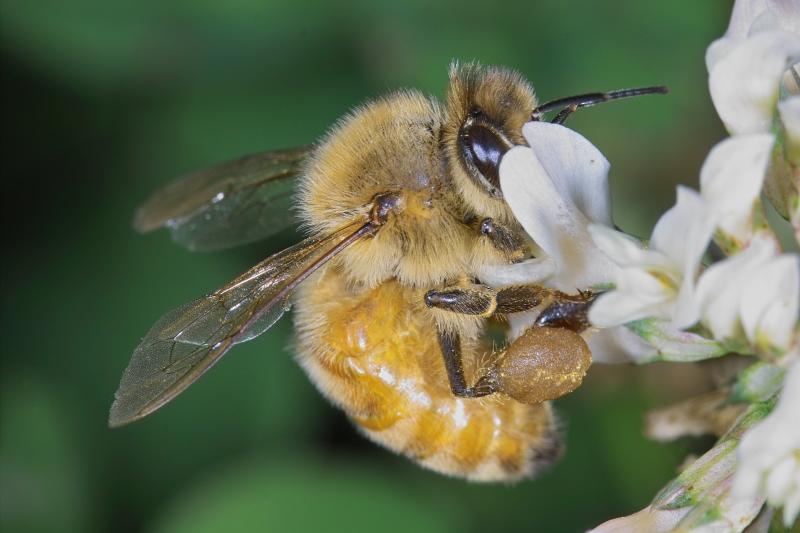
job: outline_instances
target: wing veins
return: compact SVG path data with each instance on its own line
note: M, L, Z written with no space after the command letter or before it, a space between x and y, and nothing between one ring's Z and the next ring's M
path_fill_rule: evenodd
M162 406L179 394L206 372L234 345L265 332L283 313L293 290L309 276L345 248L362 237L374 234L379 227L372 222L365 222L352 231L355 224L351 224L323 238L311 239L271 257L206 297L169 312L160 319L145 338L153 336L152 341L138 347L125 374L112 409L110 421L111 426L121 425L145 416ZM268 315L272 317L262 330L258 329L249 338L251 328ZM146 371L157 360L159 352L166 356L165 364L155 366L155 371ZM162 384L164 375L178 377ZM191 337L198 333L203 336L198 340ZM254 287L248 289L247 284L255 281ZM188 335L184 341L178 338L184 334ZM277 316L269 315L277 310ZM211 329L205 330L206 322ZM190 349L182 354L184 347Z

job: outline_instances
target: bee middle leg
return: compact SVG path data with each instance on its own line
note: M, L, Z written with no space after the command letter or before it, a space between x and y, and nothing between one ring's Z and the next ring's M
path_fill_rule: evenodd
M461 314L486 317L496 314L509 314L527 311L542 306L543 308L534 325L540 327L553 327L564 328L579 332L585 330L589 325L587 316L589 308L596 298L596 293L585 291L572 295L537 285L522 285L495 289L478 283L455 285L438 290L430 290L425 295L426 306Z
M455 285L438 290L430 290L425 295L425 304L430 308L436 308L460 314L488 317L497 314L504 314L521 312L530 310L542 304L553 291L537 285L507 287L498 290L478 283Z

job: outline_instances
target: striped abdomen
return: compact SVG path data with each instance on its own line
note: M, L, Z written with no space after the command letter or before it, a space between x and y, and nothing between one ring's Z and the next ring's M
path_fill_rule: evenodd
M457 398L450 391L433 323L412 300L412 291L394 282L387 282L374 289L355 294L348 292L343 277L332 268L304 285L297 301L297 328L299 336L299 360L319 389L357 423L371 439L394 451L408 456L425 467L450 475L485 481L513 480L528 476L558 455L559 445L549 404L525 405L499 394L477 399ZM475 372L479 347L464 343L463 353L468 377Z

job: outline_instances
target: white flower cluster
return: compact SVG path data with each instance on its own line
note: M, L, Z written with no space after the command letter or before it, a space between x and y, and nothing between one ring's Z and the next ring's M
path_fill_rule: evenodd
M784 524L791 525L800 513L800 334L797 327L800 308L800 256L782 252L779 242L766 220L760 198L765 195L781 215L791 222L800 243L800 4L795 0L736 0L727 34L710 45L706 55L711 99L730 136L711 150L700 172L700 192L679 186L676 204L659 219L647 245L613 228L607 178L609 163L589 141L569 129L549 123L531 122L522 129L529 146L512 148L501 161L500 182L505 198L524 228L540 248L534 259L480 275L488 284L541 283L572 293L577 288L609 288L590 309L590 321L600 329L587 337L595 361L612 361L622 355L644 362L671 352L673 360L695 360L734 352L757 355L789 369L777 406L766 418L743 433L734 476L719 481L725 488L718 531L740 530L754 518L765 499L772 507L782 507ZM604 524L597 531L670 531L686 515L686 510L648 510ZM726 257L706 268L701 263L711 240ZM511 319L513 337L531 325L534 316L522 314Z
M590 312L591 323L605 328L649 317L667 319L675 329L688 329L699 322L717 340L728 346L749 346L755 352L775 356L787 353L796 342L800 264L796 255L781 253L776 237L763 221L759 196L776 157L786 161L795 174L800 170L800 160L792 162L776 144L778 136L772 132L774 121L784 133L780 137L789 154L800 149L793 139L800 138L795 110L800 109L800 96L791 96L778 103L783 77L800 59L799 4L788 2L737 2L727 35L710 45L707 55L710 90L715 107L732 136L712 149L700 172L700 193L679 186L677 204L659 219L647 248L624 234L598 224L589 229L597 245L619 265L615 290L601 296ZM701 272L701 259L713 236L721 249L731 256Z

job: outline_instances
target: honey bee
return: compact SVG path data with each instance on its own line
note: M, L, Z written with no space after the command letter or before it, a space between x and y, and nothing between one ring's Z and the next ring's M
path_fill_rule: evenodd
M560 455L561 440L549 401L576 389L591 363L591 354L581 334L588 326L586 315L595 295L585 290L569 295L538 285L493 288L481 282L481 273L529 258L536 248L503 200L498 167L505 151L524 143L522 125L557 110L552 121L561 123L576 109L618 98L665 91L660 87L587 94L537 105L532 86L517 72L504 68L455 63L451 67L445 104L414 90L398 91L361 106L339 120L317 144L303 148L260 153L195 173L159 191L136 212L135 227L143 232L167 226L177 242L191 249L217 249L260 239L292 223L285 209L296 190L296 206L310 237L260 263L211 294L169 312L158 320L134 352L111 406L109 422L113 428L149 415L181 393L235 345L263 334L294 304L298 361L324 396L344 411L368 438L437 472L478 481L512 481L531 476ZM540 309L535 324L503 349L491 348L486 328L508 314Z

